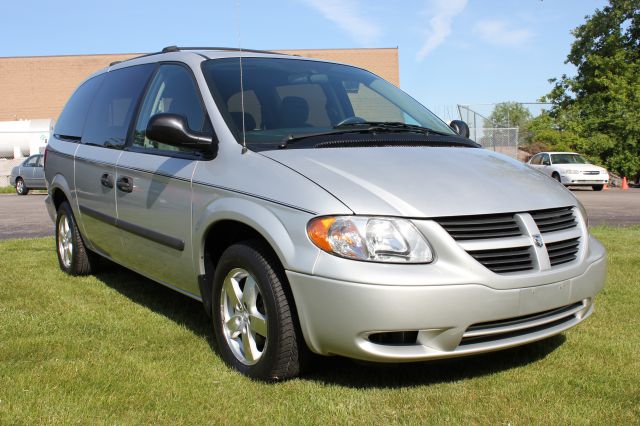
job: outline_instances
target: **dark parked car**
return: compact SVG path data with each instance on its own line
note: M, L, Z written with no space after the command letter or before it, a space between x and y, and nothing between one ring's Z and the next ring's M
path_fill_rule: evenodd
M12 169L10 180L11 184L15 187L18 195L27 195L30 189L46 189L46 184L43 165L43 155L37 154L29 157L20 164Z

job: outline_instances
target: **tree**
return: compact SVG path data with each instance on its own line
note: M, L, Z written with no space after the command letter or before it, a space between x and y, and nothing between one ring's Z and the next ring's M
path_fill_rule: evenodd
M570 146L597 160L621 175L634 176L640 172L640 3L636 0L610 0L609 4L586 18L585 23L572 31L575 38L566 62L574 65L578 72L572 77L564 75L559 79L549 80L554 86L550 93L543 98L553 104L549 114L553 122L552 128L559 132L567 132L575 137ZM541 137L539 129L533 139Z
M485 122L484 128L497 127L524 127L528 121L532 118L530 111L521 104L516 102L504 102L496 104L488 118L488 122Z
M575 146L580 137L572 131L560 129L556 124L554 118L550 115L548 111L543 111L540 115L527 122L522 130L525 142L528 146L529 153L534 154L543 151L571 151L576 149Z

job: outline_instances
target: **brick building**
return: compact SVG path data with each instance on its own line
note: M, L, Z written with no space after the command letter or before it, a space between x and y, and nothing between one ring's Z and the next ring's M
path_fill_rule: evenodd
M111 62L129 59L141 54L101 54L95 55L20 57L0 57L0 121L9 121L27 119L57 118L70 95L83 79L94 72L109 65ZM398 48L372 48L370 49L329 49L307 50L279 50L279 52L352 64L369 70L399 86Z

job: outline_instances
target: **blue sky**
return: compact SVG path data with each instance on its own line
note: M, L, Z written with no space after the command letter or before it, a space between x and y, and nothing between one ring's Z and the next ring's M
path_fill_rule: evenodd
M570 30L584 22L584 17L605 4L604 0L408 0L404 1L350 0L297 0L157 1L113 0L102 2L83 0L23 0L4 2L0 19L0 56L14 56L143 52L156 51L167 45L193 45L238 46L261 49L391 47L399 47L401 87L440 115L446 115L455 104L470 104L483 113L490 108L481 104L511 100L524 102L535 101L550 90L548 79L574 70L564 63L572 40Z

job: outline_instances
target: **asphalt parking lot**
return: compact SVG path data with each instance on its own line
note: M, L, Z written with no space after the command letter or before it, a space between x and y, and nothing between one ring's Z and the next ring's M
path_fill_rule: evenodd
M52 236L54 232L54 227L49 217L44 204L45 195L31 194L23 197L11 194L1 194L0 200L0 239L25 238ZM577 189L572 191L585 206L588 213L590 227L605 224L616 226L640 225L640 188L633 188L625 191L619 190L612 190L597 192L587 189L583 190Z
M30 194L26 196L20 196L12 194L0 194L0 239L25 238L30 238L54 235L54 227L52 222L48 215L44 202L45 195L35 194Z
M606 191L595 192L589 189L572 189L573 194L581 201L587 210L590 226L595 226L604 224L618 226L640 225L640 188L632 188L628 190L613 189Z

